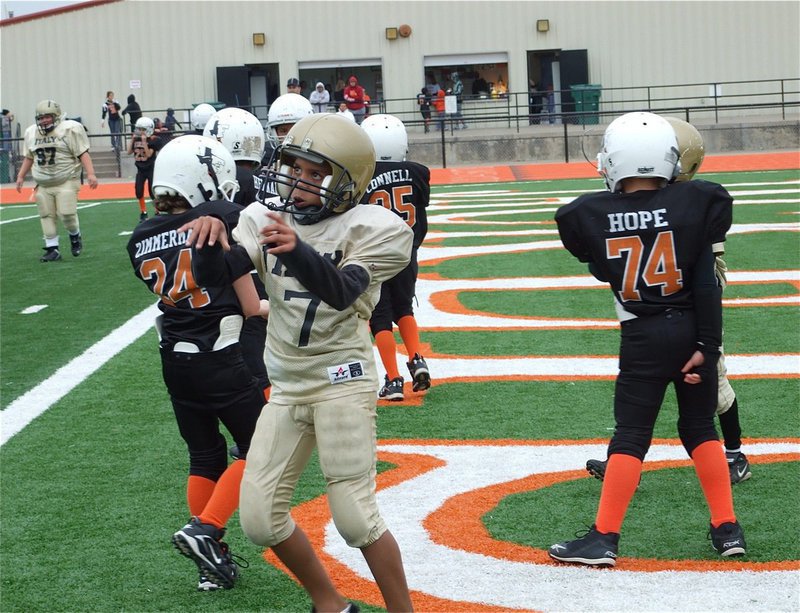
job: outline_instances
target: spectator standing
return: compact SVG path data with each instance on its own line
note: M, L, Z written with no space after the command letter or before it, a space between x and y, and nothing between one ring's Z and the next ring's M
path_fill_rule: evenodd
M60 105L52 100L43 100L36 105L35 113L36 123L27 128L24 136L23 159L16 181L16 190L21 192L25 177L31 169L37 187L35 191L39 216L45 243L45 254L40 259L41 263L61 260L56 219L60 220L69 233L72 256L77 257L82 251L82 241L77 210L77 196L80 186L80 171L85 170L90 189L96 189L98 184L89 152L89 142L84 126L76 121L64 119Z
M344 93L344 98L347 104L347 108L351 111L357 124L361 125L366 113L365 99L364 98L365 92L363 87L359 85L357 77L352 74L348 80L348 84L345 88Z
M2 109L2 123L0 127L1 131L1 138L5 140L6 139L11 139L13 136L13 132L12 127L15 116L10 110L6 109Z
M123 127L123 122L121 114L121 107L118 101L114 97L114 92L109 90L106 94L106 99L102 106L101 127L104 127L106 119L108 119L108 124L111 135L112 148L118 152L121 150L121 134Z
M140 105L136 100L134 94L130 94L127 98L127 105L121 112L121 116L129 115L129 119L131 131L135 131L135 127L138 120L142 117L142 113Z
M431 114L431 97L427 88L423 87L417 97L417 102L424 121L424 132L428 134L430 130Z
M325 88L324 84L321 82L317 82L314 91L311 92L309 99L315 113L327 112L328 103L330 102L330 93Z
M166 128L171 134L171 136L174 135L175 129L176 127L182 130L182 126L175 116L175 110L171 107L166 109L166 115L164 123Z
M292 77L287 80L287 93L292 93L302 95L302 86L298 78Z
M452 72L451 77L453 83L452 94L456 96L457 106L457 111L454 116L457 121L456 129L467 129L467 124L464 122L462 114L463 90L463 83L458 72Z
M446 119L445 104L445 92L443 89L439 89L432 103L437 113L437 131L443 131Z
M344 102L344 95L345 83L342 79L338 79L333 95L333 100L335 103Z
M541 119L542 103L542 93L539 91L538 86L534 79L529 79L529 98L528 102L529 106L529 125L539 124Z

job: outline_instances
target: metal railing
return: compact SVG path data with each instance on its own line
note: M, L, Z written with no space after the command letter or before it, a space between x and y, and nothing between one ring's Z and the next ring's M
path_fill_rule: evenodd
M590 91L569 89L552 92L538 92L542 106L541 112L533 114L529 92L513 92L501 97L464 96L461 113L471 129L489 128L495 131L511 131L518 134L532 126L549 126L562 132L564 161L570 162L569 138L578 130L589 131L594 126L607 123L620 114L636 110L675 114L694 124L720 124L757 119L778 121L797 120L800 116L800 78L754 80L606 88L593 84ZM381 99L371 101L370 113L390 113L403 121L411 135L424 134L425 123L415 97L411 98ZM0 183L14 182L21 161L22 127L17 123L12 128L13 137L0 139ZM446 166L446 147L456 135L457 123L453 116L438 117L435 109L431 107L431 141L439 141L441 166ZM94 158L95 151L110 150L111 133L89 134ZM122 150L115 152L116 176L122 177L122 161L130 134L124 132ZM242 107L261 117L267 116L268 106ZM167 109L147 109L142 112L147 117L164 117ZM177 115L190 114L192 107L174 109ZM186 121L184 130L173 133L179 135L193 131ZM439 121L444 129L437 133Z

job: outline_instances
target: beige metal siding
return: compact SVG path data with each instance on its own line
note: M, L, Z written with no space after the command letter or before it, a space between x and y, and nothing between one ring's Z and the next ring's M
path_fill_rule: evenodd
M527 50L588 49L590 81L612 87L800 77L800 2L650 2L434 2L392 1L261 2L249 1L203 2L125 0L6 26L0 28L2 71L2 107L14 110L23 126L32 122L35 102L46 97L57 99L71 116L81 115L91 131L100 131L100 105L108 88L114 90L121 103L133 92L145 109L185 108L198 101L216 99L216 66L279 63L281 92L286 78L297 74L298 62L372 57L382 59L384 98L413 97L423 83L423 58L427 55L498 52L509 53L509 91L525 91L527 80ZM384 28L408 23L414 30L408 39L385 40ZM264 31L268 43L262 47L252 46L251 34ZM707 86L687 92L697 104L707 95ZM536 33L536 19L550 19L549 33ZM131 79L141 80L141 90L128 90Z

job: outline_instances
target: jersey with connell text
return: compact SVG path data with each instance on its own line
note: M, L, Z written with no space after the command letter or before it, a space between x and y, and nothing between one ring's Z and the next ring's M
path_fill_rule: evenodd
M583 195L571 203L560 207L555 216L562 243L580 261L593 264L600 273L598 277L608 281L617 299L627 311L640 316L656 314L670 308L692 309L692 271L701 252L711 244L723 242L732 220L732 198L721 185L701 180L672 184L658 190L643 190L626 194L604 192Z
M185 245L187 234L176 230L189 221L203 215L218 215L232 225L236 223L241 207L226 201L216 201L201 204L184 213L174 215L162 214L137 225L127 246L130 259L136 274L154 294L160 297L158 307L163 313L161 347L169 350L179 341L194 343L201 351L211 351L220 333L220 320L229 315L242 315L240 304L231 285L219 287L201 287L196 283L192 271L192 249Z
M413 247L418 248L422 243L428 231L427 213L430 197L430 170L424 165L414 162L406 161L400 162L378 161L373 176L361 200L361 204L373 204L380 205L400 216L414 232Z
M381 283L395 275L409 263L413 233L397 216L378 206L358 206L310 225L298 224L289 213L279 213L285 223L293 228L298 238L340 269L353 264L362 268L369 274L369 286L353 303L340 311L318 298L311 289L303 286L260 242L260 230L273 222L265 216L269 210L262 203L254 203L243 210L232 236L245 249L263 282L270 300L270 311L267 333L267 368L272 383L271 402L295 404L312 402L368 390L377 391L378 377L368 325L369 318L379 297Z

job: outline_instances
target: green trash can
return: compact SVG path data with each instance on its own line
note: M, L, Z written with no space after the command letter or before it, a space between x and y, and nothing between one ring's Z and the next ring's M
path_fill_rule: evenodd
M575 102L575 111L580 114L576 119L576 123L583 125L595 125L599 123L599 102L601 95L602 85L598 84L578 84L570 86L572 96Z

